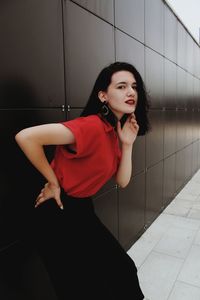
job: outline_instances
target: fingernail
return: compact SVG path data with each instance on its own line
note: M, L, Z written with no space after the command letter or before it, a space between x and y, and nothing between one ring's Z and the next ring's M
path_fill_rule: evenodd
M59 208L63 210L65 208L63 206L59 206L61 207Z

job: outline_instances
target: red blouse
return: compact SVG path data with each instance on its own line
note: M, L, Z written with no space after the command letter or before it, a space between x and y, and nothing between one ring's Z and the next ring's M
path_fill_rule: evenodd
M121 151L117 135L113 127L106 120L102 120L98 115L90 115L86 117L78 117L76 119L60 123L62 124L71 130L74 135L76 144L76 153L72 153L68 150L65 145L58 145L56 148L54 159L52 160L51 165L58 179L60 185L67 193L69 195L76 197L88 197L94 195L116 172L118 168L121 156Z

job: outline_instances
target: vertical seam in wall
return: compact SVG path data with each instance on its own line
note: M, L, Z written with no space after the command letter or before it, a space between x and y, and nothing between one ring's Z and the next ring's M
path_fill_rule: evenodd
M63 69L64 77L64 96L65 104L64 102L65 108L67 104L67 100L66 85L66 64L65 47L65 34L64 17L64 0L61 0L61 4L62 20L62 30L63 46L63 57L64 71ZM67 117L66 114L65 117Z
M144 179L145 187L144 191L145 189L144 195L145 199L144 216L144 229L147 225L147 134L145 134L145 177ZM146 12L145 14L146 7L145 2L146 4L146 0L144 0L144 75L145 85L146 83L146 39L145 18Z
M115 0L113 0L113 13L114 25L113 30L114 28L114 59L116 62L116 33L115 18Z

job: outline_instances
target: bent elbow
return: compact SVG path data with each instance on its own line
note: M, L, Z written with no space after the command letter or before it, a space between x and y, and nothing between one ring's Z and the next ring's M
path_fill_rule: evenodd
M120 188L124 188L127 187L127 186L129 182L124 183L126 182L117 182L117 184Z
M18 144L22 143L26 138L27 140L28 135L26 131L24 130L26 129L22 129L22 130L18 132L15 136L15 140L17 143Z

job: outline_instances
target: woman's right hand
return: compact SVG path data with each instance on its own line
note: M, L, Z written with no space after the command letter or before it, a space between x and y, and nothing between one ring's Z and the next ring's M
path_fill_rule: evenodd
M63 205L61 201L60 196L61 191L60 186L56 185L52 183L47 182L44 187L41 191L36 200L35 207L35 208L39 206L41 204L49 199L55 199L56 202L61 209L64 209Z

